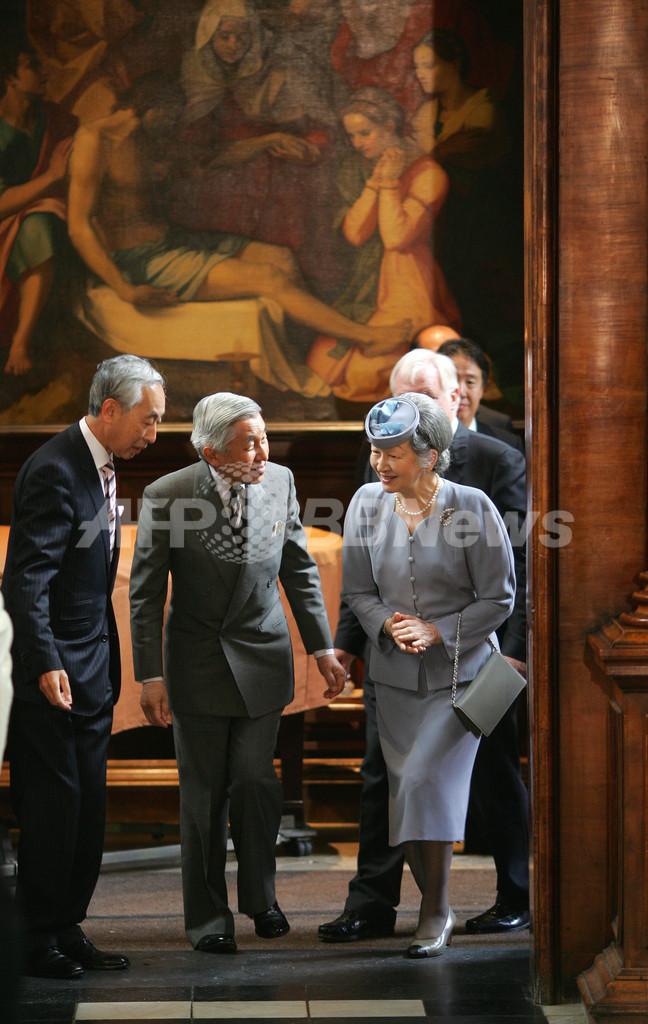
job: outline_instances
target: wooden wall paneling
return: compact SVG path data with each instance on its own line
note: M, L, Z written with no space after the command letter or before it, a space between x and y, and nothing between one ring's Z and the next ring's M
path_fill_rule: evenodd
M295 476L297 494L303 512L307 501L322 502L319 517L325 517L327 504L334 512L338 501L345 509L355 488L354 481L355 467L363 434L358 425L338 430L324 429L303 431L284 426L278 429L269 428L271 459L291 468ZM159 432L157 441L142 454L129 461L119 460L117 464L118 494L121 502L130 501L134 513L145 486L161 476L189 464L197 458L189 440L191 428L168 428L163 425ZM35 431L26 430L0 434L0 524L10 523L13 487L19 469L30 454L52 436L53 428Z
M553 0L527 0L525 7L525 211L526 442L527 449L529 509L545 512L554 508L554 347L555 287L554 248L555 62L555 13ZM555 716L555 651L554 608L555 550L535 543L528 545L528 623L530 791L532 820L534 940L533 947L534 996L538 1002L549 1004L557 1001L557 863L559 854L554 803L556 785Z
M557 414L553 421L557 437L556 504L574 515L572 542L558 554L556 631L558 659L557 690L559 761L557 800L560 843L558 901L554 908L558 926L560 992L571 994L574 978L611 939L611 905L607 810L610 794L607 702L593 680L584 658L586 633L626 604L629 585L646 563L646 348L648 88L648 5L617 0L563 0L559 5L559 117L557 239Z
M579 975L578 986L591 1018L599 1024L618 1024L631 1020L636 1024L648 1024L648 575L648 571L641 575L646 585L643 594L632 595L643 599L643 608L633 615L623 614L589 637L593 677L609 700L610 730L610 767L612 798L609 810L608 835L612 899L609 909L614 940L595 957L591 967Z

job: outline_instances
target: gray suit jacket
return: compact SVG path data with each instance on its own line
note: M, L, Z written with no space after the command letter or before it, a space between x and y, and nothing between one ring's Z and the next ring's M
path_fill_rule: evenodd
M486 639L511 613L515 591L514 563L510 540L496 507L484 493L446 480L437 500L436 511L420 522L411 538L404 521L394 512L394 495L384 492L380 483L363 485L355 494L349 506L344 527L342 597L358 619L372 644L369 675L374 681L416 691L422 664L430 690L451 686L458 616L462 612L458 682L471 680L491 653ZM383 632L383 623L396 611L415 616L418 609L424 621L433 621L443 640L419 655L403 653Z
M247 714L255 718L288 705L293 695L293 661L289 631L277 581L281 581L308 653L333 646L317 566L308 553L291 471L269 462L262 482L247 487L247 541L244 556L237 558L225 510L206 463L201 462L164 477L145 489L130 580L131 621L135 677L140 681L165 675L172 709L189 714ZM162 645L164 610L170 573L172 592Z

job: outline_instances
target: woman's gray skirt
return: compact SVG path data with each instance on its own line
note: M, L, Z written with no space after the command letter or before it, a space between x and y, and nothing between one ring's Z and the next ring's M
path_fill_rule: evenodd
M463 727L452 707L450 687L432 691L427 691L423 672L420 673L418 691L407 690L375 682L378 730L389 777L389 842L392 847L411 840L459 841L463 840L472 771L479 741Z

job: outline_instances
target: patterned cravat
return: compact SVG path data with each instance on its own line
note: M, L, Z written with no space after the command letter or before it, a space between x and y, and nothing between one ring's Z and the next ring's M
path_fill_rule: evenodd
M116 502L116 484L115 471L113 462L109 460L106 464L101 467L101 471L104 478L104 489L109 526L110 536L110 551L113 552L115 543L117 507Z
M241 526L243 514L243 495L244 485L239 483L232 485L230 496L230 510L231 514L230 521L232 528L238 530Z

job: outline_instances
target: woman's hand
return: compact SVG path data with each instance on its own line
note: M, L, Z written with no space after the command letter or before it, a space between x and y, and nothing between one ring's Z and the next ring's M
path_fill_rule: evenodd
M317 146L305 139L287 133L277 132L266 137L267 142L266 149L272 156L308 166L318 162L321 154Z
M383 153L374 168L372 179L380 186L386 187L396 185L400 176L405 169L407 161L405 151L399 147L389 147Z
M391 620L391 628L385 626L399 648L406 653L420 653L428 647L442 642L441 635L434 624L426 622L416 617L395 612Z

